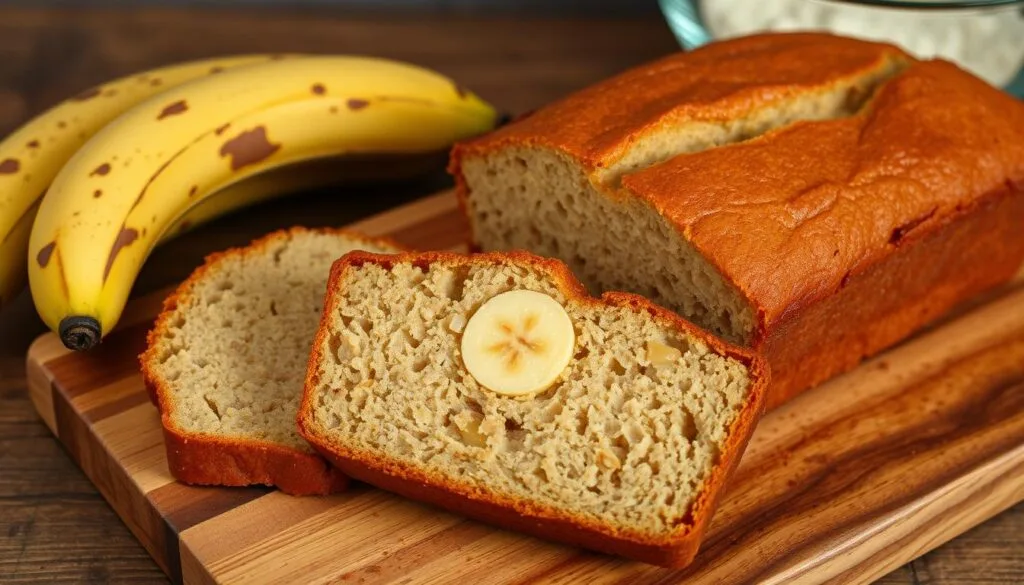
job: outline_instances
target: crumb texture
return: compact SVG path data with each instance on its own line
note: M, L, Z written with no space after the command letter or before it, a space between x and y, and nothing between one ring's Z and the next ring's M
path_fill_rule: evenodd
M570 158L553 151L507 147L486 157L467 159L462 168L473 193L468 202L476 241L486 250L525 250L564 261L592 294L616 290L641 294L658 304L673 309L695 323L732 342L744 342L754 333L755 314L742 295L654 209L637 200L610 197L594 186Z
M639 534L663 536L682 523L719 457L721 448L748 395L750 382L746 368L738 361L713 353L701 340L656 321L644 310L567 299L551 275L531 266L469 261L463 264L433 263L427 270L404 262L387 269L376 262L350 266L333 292L338 300L328 319L319 362L312 365L317 376L305 426L326 443L363 454L371 460L393 460L448 481L463 482L470 488L547 506L577 518L623 526ZM460 354L461 332L480 305L497 294L522 289L546 293L565 307L577 334L573 357L560 378L548 389L526 397L505 397L482 388L465 370Z
M356 248L382 252L387 251L338 234L293 231L241 252L225 254L206 267L205 271L179 299L163 335L157 339L148 364L155 376L162 380L173 404L172 423L180 432L264 441L310 453L312 449L298 434L294 424L310 349L319 320L326 283L333 260Z

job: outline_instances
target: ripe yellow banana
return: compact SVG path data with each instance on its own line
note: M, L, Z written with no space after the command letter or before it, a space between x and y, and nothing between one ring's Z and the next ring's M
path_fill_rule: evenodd
M230 184L263 171L302 160L351 153L434 151L493 128L498 119L492 107L438 73L404 63L364 57L300 56L281 61L269 61L188 82L134 106L94 136L59 172L42 203L32 229L28 258L31 291L38 313L69 347L81 350L94 346L117 323L140 266L167 229L191 207Z
M155 69L114 80L87 90L57 105L29 121L0 142L0 307L20 291L26 282L25 265L30 230L40 199L62 167L89 138L124 111L145 99L188 81L238 67L290 56L264 55L242 55L188 62Z

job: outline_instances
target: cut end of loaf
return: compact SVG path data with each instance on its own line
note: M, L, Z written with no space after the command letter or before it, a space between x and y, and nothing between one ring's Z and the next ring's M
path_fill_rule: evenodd
M471 192L467 205L475 240L485 250L525 250L564 261L592 294L618 290L641 294L656 303L671 308L702 327L734 343L748 343L756 327L756 314L740 292L713 266L654 209L641 201L609 196L593 185L571 158L549 149L506 148L488 155L463 160L461 169Z
M355 248L382 252L393 251L386 243L367 240L341 231L295 229L274 233L246 247L214 255L184 283L169 300L149 338L149 345L141 360L145 378L161 408L164 426L184 442L174 447L180 451L214 442L218 447L203 450L204 455L219 454L225 458L220 473L216 462L203 462L207 467L182 471L182 475L198 483L244 485L246 476L252 479L267 476L266 470L256 467L283 468L263 460L289 450L308 456L316 453L298 434L294 424L310 347L317 328L331 262ZM253 446L253 453L231 453L232 442ZM175 455L175 460L190 459L186 453ZM266 446L262 459L254 453Z
M420 481L539 518L567 520L609 537L661 544L672 542L689 529L695 504L713 490L712 480L738 438L730 435L742 413L757 411L755 384L749 358L735 350L723 351L718 341L706 339L675 316L631 295L612 295L602 300L588 297L562 264L525 253L464 256L433 254L385 257L357 254L346 256L334 268L328 303L311 361L299 425L305 437L344 465L345 460L380 470L398 470L409 481ZM575 351L561 377L548 389L523 397L504 397L481 386L466 369L459 349L464 326L485 301L510 290L531 290L549 295L566 309L576 333Z

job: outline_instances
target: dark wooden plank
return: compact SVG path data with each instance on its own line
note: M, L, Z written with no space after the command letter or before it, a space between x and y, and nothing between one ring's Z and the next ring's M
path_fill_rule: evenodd
M23 368L23 360L5 354L0 364L6 371L0 381L0 582L5 585L27 583L167 583L167 579L135 537L127 530L93 485L39 420L27 398L23 374L19 377L7 373L16 365ZM3 338L4 343L14 343L11 338Z

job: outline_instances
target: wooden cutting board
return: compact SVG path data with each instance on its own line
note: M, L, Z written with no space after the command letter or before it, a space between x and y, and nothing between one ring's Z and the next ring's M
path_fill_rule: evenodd
M165 293L135 301L120 326L97 350L83 354L67 352L52 333L38 338L27 357L30 386L36 409L67 450L172 580L187 583L568 583L772 583L869 582L1024 499L1024 287L1011 284L907 342L766 416L758 427L692 568L672 571L563 546L493 528L359 484L341 495L295 498L270 489L193 487L175 482L167 470L158 415L144 391L135 357L143 350L144 337ZM466 229L450 192L378 216L354 226L372 234L388 234L415 248L452 248L464 240Z

